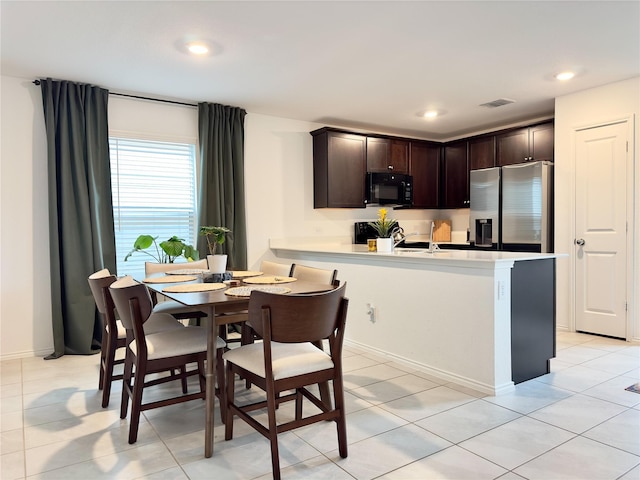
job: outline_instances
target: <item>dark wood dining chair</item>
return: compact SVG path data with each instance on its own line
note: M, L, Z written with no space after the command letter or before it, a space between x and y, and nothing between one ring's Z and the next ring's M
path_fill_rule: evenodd
M131 444L136 442L140 415L142 411L197 399L204 399L206 394L204 364L207 354L207 331L201 327L186 327L170 331L149 334L145 333L143 325L152 313L153 306L148 288L129 276L118 280L110 285L109 289L115 305L127 334L127 344L125 356L123 385L120 418L126 418L129 400L131 398L131 416L128 442ZM184 376L198 375L200 386L200 392L184 394L146 403L142 402L144 389L156 385L184 378ZM217 394L224 393L224 370L221 355L225 345L224 341L218 337L215 345L218 357L218 366L216 375L219 388ZM147 380L146 375L154 373L170 371L191 363L197 363L197 368L180 374L172 373L168 375ZM221 416L224 412L224 401L220 396Z
M166 313L170 314L176 318L182 320L195 319L199 320L206 317L206 313L192 307L188 307L174 300L166 299L158 300L155 292L151 292L152 298L154 305L154 310L158 313ZM145 262L145 276L148 277L154 274L186 269L198 269L207 270L208 266L207 259L183 263L165 263Z
M339 454L343 458L347 458L347 438L342 369L342 350L348 302L344 295L346 284L325 293L290 295L281 295L258 291L252 292L249 302L249 317L257 333L263 338L263 342L246 345L228 351L223 356L226 362L226 381L227 387L226 404L225 440L233 438L233 420L236 415L270 440L272 461L272 472L274 479L280 479L278 434L317 422L330 420L336 422ZM242 405L235 403L235 375L247 379L265 392L266 400ZM331 381L333 385L334 408L311 392L307 387ZM295 399L295 419L278 424L276 420L277 405ZM303 417L303 399L308 400L319 409L319 413ZM267 425L258 421L250 412L267 408ZM329 351L325 352L316 347L313 342L328 341Z
M284 276L292 276L293 268L295 264L286 264L265 260L263 260L260 265L260 271L265 275ZM251 343L255 340L255 333L251 327L245 322L248 318L248 311L244 311L244 316L242 319L241 334L240 343L243 345ZM247 384L247 388L249 388L250 384Z
M97 309L102 321L101 357L99 379L99 390L102 390L102 408L108 408L112 382L123 378L122 374L114 374L114 366L124 363L123 359L115 360L117 350L126 346L126 331L120 321L116 319L115 308L109 289L110 285L117 280L116 276L111 274L108 269L102 269L89 276L88 281ZM151 315L144 326L145 333L153 333L180 328L184 328L183 324L172 317L161 315ZM187 388L185 379L183 385L185 393Z
M325 269L296 264L292 264L291 276L297 278L298 280L334 285L337 279L338 271L335 269Z

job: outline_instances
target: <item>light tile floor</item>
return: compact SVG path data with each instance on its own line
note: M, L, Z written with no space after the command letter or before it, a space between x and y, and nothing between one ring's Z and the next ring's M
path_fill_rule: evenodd
M437 379L375 355L349 348L344 355L349 451L348 459L338 457L335 424L329 422L312 425L280 436L282 474L285 479L557 479L640 479L640 395L623 390L640 380L640 345L594 336L559 331L557 355L550 374L518 385L513 393L497 397L487 396ZM128 420L119 419L120 386L114 386L109 409L101 409L97 387L98 356L66 356L49 362L37 357L0 362L0 477L4 480L27 478L32 479L142 478L157 479L271 479L269 442L236 418L233 441L226 441L217 415L214 457L203 458L204 402L195 401L143 413L138 441L133 446L127 443ZM293 415L289 406L281 406L279 416ZM239 387L239 393L248 398L258 394ZM173 388L164 386L153 397Z

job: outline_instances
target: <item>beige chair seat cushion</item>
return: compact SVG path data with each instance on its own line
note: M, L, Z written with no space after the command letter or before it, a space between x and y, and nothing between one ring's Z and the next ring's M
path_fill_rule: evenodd
M144 324L144 330L146 334L150 334L177 329L184 328L184 325L169 314L157 313L153 312ZM126 330L119 319L117 321L118 339L126 338Z
M275 380L301 375L334 367L333 361L328 354L309 343L291 344L272 342L272 356L273 374ZM223 355L224 359L261 377L265 377L264 356L262 343L254 343L230 350Z
M192 313L196 314L200 316L204 316L204 313L192 307L190 307L173 300L168 300L159 302L154 306L153 311L155 313L164 313L173 315L176 314L187 314Z
M182 328L145 335L147 350L147 359L151 360L164 358L200 352L206 352L207 346L207 330L201 327L186 327ZM226 347L226 344L221 338L217 337L215 349ZM130 347L134 354L138 354L135 342L131 342Z

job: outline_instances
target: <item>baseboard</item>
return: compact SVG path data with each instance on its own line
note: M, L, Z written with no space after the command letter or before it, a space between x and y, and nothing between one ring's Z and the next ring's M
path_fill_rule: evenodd
M48 348L35 351L31 350L18 352L14 352L7 354L0 354L0 361L6 361L19 359L24 358L40 357L44 357L50 355L53 351L53 346Z
M345 345L354 347L389 359L442 380L453 383L493 396L503 395L514 391L515 385L512 381L501 385L492 385L484 383L446 371L432 367L392 353L374 348L354 341L345 339Z

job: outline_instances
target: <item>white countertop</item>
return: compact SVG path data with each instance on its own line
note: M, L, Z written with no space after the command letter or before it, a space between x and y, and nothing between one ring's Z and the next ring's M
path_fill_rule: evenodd
M491 265L502 264L506 267L512 265L514 261L534 260L563 257L567 254L545 253L511 252L476 250L437 250L430 254L425 248L397 248L388 253L368 251L367 245L351 244L351 237L318 237L314 238L300 237L301 238L270 239L270 248L277 251L326 255L338 255L376 262L380 261L400 263L436 263L442 265L460 265L464 264L468 267L486 268Z

